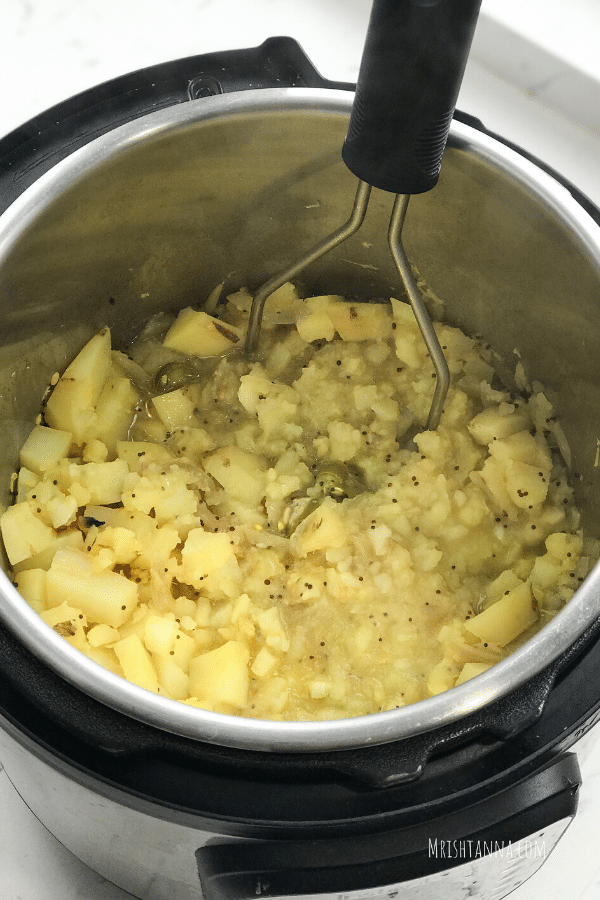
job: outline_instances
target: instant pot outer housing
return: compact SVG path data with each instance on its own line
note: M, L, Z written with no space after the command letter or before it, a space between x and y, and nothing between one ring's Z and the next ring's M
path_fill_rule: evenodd
M217 283L253 289L348 218L357 183L340 158L352 102L352 86L324 81L290 39L273 39L256 49L189 58L126 76L63 103L0 141L0 478L1 504L10 504L10 478L51 376L64 367L92 334L106 324L122 349L152 314L200 304ZM65 785L91 778L105 798L120 792L166 808L230 823L227 833L239 835L254 822L253 836L294 836L310 824L312 836L335 835L366 821L378 834L391 823L416 826L447 801L454 815L498 790L535 777L546 785L538 804L555 805L548 821L560 820L557 797L575 797L578 776L567 748L595 723L600 702L598 623L600 608L600 569L592 570L565 609L547 627L506 660L459 688L405 708L356 719L301 723L266 722L210 713L153 695L114 676L83 656L44 624L15 591L7 567L0 580L0 754L7 754L23 795L29 777L39 794L47 765ZM410 203L404 236L407 252L444 305L443 320L489 342L500 355L508 382L520 360L530 381L542 383L564 428L571 456L571 474L587 535L600 537L600 479L597 454L600 407L600 217L594 206L548 168L485 130L480 122L456 113L437 188ZM374 190L366 221L358 234L301 275L307 292L336 292L354 299L399 295L399 278L385 242L392 197ZM66 845L78 847L78 836L38 797L39 807ZM9 747L15 742L30 756L28 771ZM520 837L531 821L502 833ZM124 877L117 883L141 892L140 886ZM448 834L469 828L454 822ZM77 854L95 866L87 850Z

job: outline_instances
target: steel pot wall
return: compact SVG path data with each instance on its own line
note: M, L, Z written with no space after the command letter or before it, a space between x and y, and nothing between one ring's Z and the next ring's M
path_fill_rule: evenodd
M0 502L8 504L10 476L52 373L62 369L97 328L108 324L123 347L153 313L199 303L224 278L228 290L245 284L251 289L348 218L356 183L339 158L353 97L346 91L295 88L240 92L181 104L118 127L67 157L35 182L0 216L0 359ZM530 381L541 381L560 416L572 454L572 472L587 532L598 536L600 504L596 424L600 415L600 227L568 190L545 171L490 136L455 121L437 190L411 200L405 231L407 252L444 304L443 318L487 340L503 356L507 379L520 359ZM3 574L0 586L0 617L29 649L68 680L108 706L173 733L235 747L271 750L313 750L354 747L395 740L453 722L523 685L559 657L600 614L600 571L593 571L561 614L521 650L471 683L411 707L357 719L320 723L266 723L209 713L154 696L107 673L66 644L30 610ZM398 277L385 244L391 197L375 191L364 227L351 241L312 267L301 277L308 291L342 293L354 298L399 295Z

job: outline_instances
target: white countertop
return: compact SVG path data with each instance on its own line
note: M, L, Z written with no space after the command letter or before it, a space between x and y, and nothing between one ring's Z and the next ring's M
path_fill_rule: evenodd
M0 35L0 77L3 89L0 105L0 137L33 116L72 95L111 78L156 63L215 50L255 46L268 37L285 34L297 39L325 78L355 81L370 8L369 0L75 0L2 0L2 31ZM458 105L461 110L479 117L485 125L545 160L600 205L600 56L597 49L600 30L600 5L595 0L485 0ZM127 895L88 870L46 832L13 791L4 772L0 771L0 900L123 900ZM597 849L597 811L600 805L600 736L581 763L584 778L578 815L557 848L535 876L510 896L516 900L547 900L549 894L570 900L597 900L600 896L600 862Z

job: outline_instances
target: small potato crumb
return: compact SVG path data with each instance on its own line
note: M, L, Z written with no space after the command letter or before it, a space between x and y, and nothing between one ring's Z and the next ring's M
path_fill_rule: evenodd
M4 545L22 595L65 640L112 671L153 692L203 709L249 717L295 721L350 717L397 708L440 693L486 671L547 623L571 597L590 569L565 468L564 437L542 388L530 390L519 362L517 380L527 395L498 387L490 351L457 329L435 324L451 373L451 384L438 430L424 431L434 387L434 371L410 307L401 302L348 304L338 295L301 299L292 284L283 286L264 318L260 360L248 360L241 350L252 297L243 289L222 302L218 290L205 313L188 310L150 325L125 354L113 353L107 328L86 345L61 379L53 376L45 423L32 426L14 482L15 503L0 519Z

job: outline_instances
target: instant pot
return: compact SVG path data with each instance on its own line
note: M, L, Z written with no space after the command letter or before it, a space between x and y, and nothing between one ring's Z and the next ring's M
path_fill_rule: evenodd
M152 695L98 667L55 634L15 592L7 565L0 586L0 759L17 791L42 823L77 857L112 882L144 900L178 900L263 897L389 897L499 900L530 876L554 847L576 812L580 775L574 746L600 718L600 570L594 568L559 615L511 657L459 688L406 708L357 719L301 723L263 722L210 713ZM99 86L49 110L0 141L0 404L2 504L10 503L11 475L48 383L97 329L108 324L123 348L155 312L200 305L217 283L253 289L346 219L357 183L339 157L353 101L352 85L324 81L292 40L277 37L254 49L209 54L153 67ZM520 360L530 381L542 383L561 421L584 530L591 541L598 538L600 505L596 425L600 412L600 214L573 186L466 115L455 113L438 187L411 202L404 233L407 251L443 304L442 319L490 342L503 361L508 383ZM337 292L356 299L398 294L398 276L384 240L392 200L376 190L361 232L302 274L307 292Z

